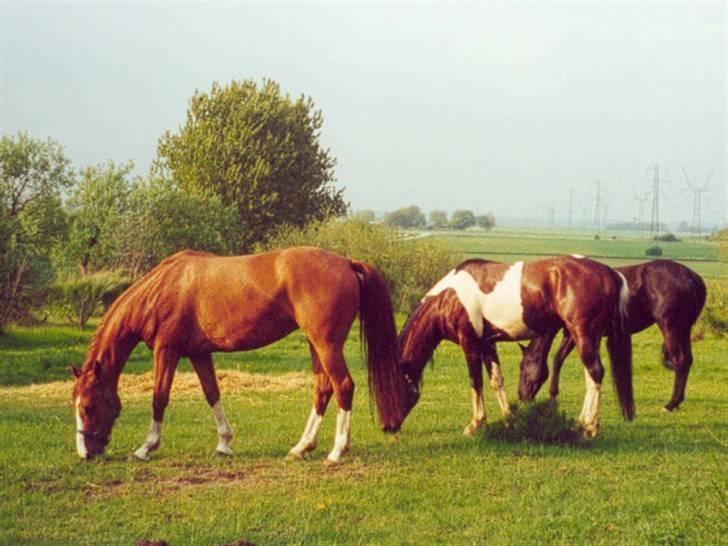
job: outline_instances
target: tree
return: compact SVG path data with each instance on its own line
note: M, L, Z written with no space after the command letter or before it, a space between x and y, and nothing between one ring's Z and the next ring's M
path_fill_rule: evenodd
M111 268L117 265L120 257L119 239L129 204L130 184L128 177L133 167L131 162L120 166L108 161L108 164L88 167L82 171L80 180L72 192L68 202L71 220L71 225L67 257L79 267L82 275L105 268Z
M478 226L484 229L489 230L496 226L496 222L495 217L493 213L489 212L484 215L480 215L476 217L476 221Z
M73 175L61 146L51 140L42 141L30 138L25 132L14 136L3 136L0 140L0 303L0 333L8 322L24 317L44 301L45 292L54 276L50 258L52 251L65 236L65 215L61 207L61 192L70 185Z
M198 250L225 254L235 252L235 245L241 228L235 206L223 206L220 196L181 191L171 180L152 178L134 185L130 197L129 210L125 224L121 249L123 265L136 273L144 272L150 269L166 256L183 249Z
M374 211L367 209L362 209L357 212L353 217L359 221L368 224L374 222L376 218Z
M475 216L473 212L469 210L461 210L463 209L454 211L451 219L450 224L452 228L462 230L472 226L476 224Z
M281 222L301 227L311 220L345 213L347 207L340 190L333 189L335 159L318 143L323 120L321 112L314 109L313 99L302 96L295 100L281 93L278 83L266 79L260 88L251 80L241 82L232 81L226 88L214 83L209 94L198 92L191 99L186 122L176 135L168 132L159 140L156 167L161 174L169 174L181 190L218 195L224 206L236 206L241 224L237 251L248 251L255 242L263 240Z
M425 216L417 206L410 206L393 211L387 214L384 219L385 224L402 228L417 228L425 225Z
M442 210L432 210L429 215L429 223L432 228L438 229L442 229L447 227L448 223L447 212Z

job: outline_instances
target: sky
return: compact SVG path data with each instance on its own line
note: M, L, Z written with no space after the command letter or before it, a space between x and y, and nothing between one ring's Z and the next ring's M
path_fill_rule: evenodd
M659 164L661 219L674 223L693 220L693 194L687 189L684 168L695 185L712 175L702 202L703 224L723 224L728 216L728 2L304 3L172 2L19 2L0 0L0 130L4 136L23 131L36 138L51 138L62 144L76 168L108 161L133 161L140 176L148 172L160 137L184 124L189 100L196 90L208 92L213 82L271 78L293 97L310 96L325 117L320 141L337 160L336 179L353 211L369 208L381 212L415 204L422 209L492 211L497 217L567 222L570 190L573 221L593 222L598 180L607 222L631 221L640 214L636 194L646 194ZM649 222L651 201L644 212Z

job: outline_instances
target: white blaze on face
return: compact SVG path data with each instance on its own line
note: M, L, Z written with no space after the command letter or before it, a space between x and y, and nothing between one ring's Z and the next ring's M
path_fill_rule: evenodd
M424 297L435 296L447 289L453 289L467 313L471 323L478 336L483 336L484 318L495 327L505 332L513 339L526 339L533 335L523 321L523 306L521 296L521 280L524 263L520 261L512 265L490 293L483 293L474 278L467 272L463 270L457 271L453 270L436 284Z
M86 459L88 454L85 443L85 439L83 434L84 430L84 424L82 419L80 415L79 404L80 406L80 397L77 397L75 405L76 407L76 425L77 429L76 434L76 445L78 454L81 458Z

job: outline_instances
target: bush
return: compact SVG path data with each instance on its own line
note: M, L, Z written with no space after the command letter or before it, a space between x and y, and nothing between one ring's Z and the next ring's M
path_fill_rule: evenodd
M646 249L645 254L649 256L661 256L662 254L662 249L658 246L653 246Z
M102 272L91 275L71 278L57 283L53 286L51 301L53 307L68 318L71 322L83 328L91 317L103 307L107 306L130 285L130 279L124 274L120 272Z
M289 226L280 229L259 250L291 247L292 246L311 245L327 249L347 257L362 260L376 268L384 277L387 282L395 308L407 312L413 308L434 283L458 262L460 257L438 243L426 239L404 240L399 230L385 226L365 224L355 220L337 221L339 220L314 222L301 229Z
M723 336L728 334L728 279L705 279L707 291L707 297L705 306L698 322L697 331L703 331L708 330L719 336Z
M679 242L680 240L672 233L669 232L659 235L654 238L655 241L666 242Z
M507 422L497 422L487 427L484 438L513 442L525 442L543 444L578 444L581 440L581 434L574 420L566 417L565 412L559 412L557 402L553 400L526 403L528 404L511 404L512 418Z

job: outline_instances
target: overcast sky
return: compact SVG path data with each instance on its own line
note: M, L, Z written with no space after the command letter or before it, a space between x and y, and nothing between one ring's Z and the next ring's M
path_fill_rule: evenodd
M715 168L703 205L704 222L723 223L727 205L727 2L616 3L596 2L365 4L30 2L0 1L1 133L28 132L32 137L57 139L77 167L113 160L134 162L140 175L146 173L156 153L156 142L165 130L175 130L184 122L188 101L196 89L208 91L213 81L274 78L291 96L310 95L324 115L322 140L338 161L336 176L353 208L383 211L414 204L425 210L467 208L507 217L567 217L569 188L573 188L573 219L593 218L596 179L606 188L607 218L631 220L639 211L632 190L641 191L650 167L658 163L668 181L660 206L668 222L692 219L692 194L687 192L682 167L700 184Z

